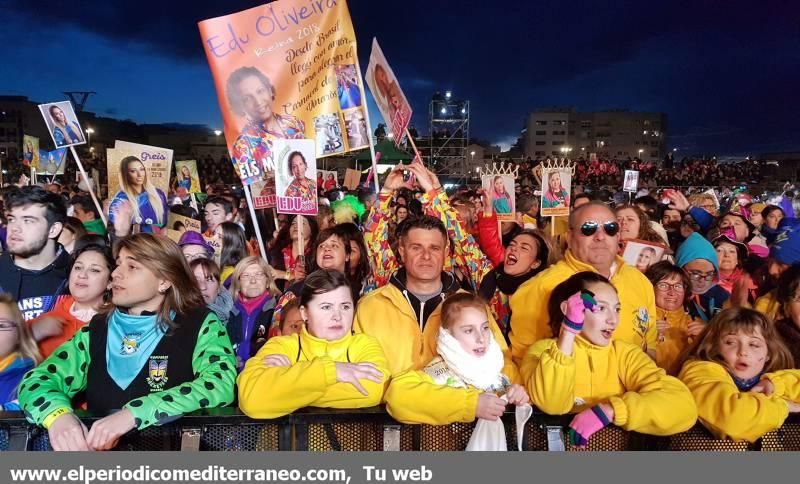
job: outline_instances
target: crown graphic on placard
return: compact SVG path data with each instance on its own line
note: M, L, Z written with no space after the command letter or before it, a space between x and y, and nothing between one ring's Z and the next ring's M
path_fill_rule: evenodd
M485 176L511 176L517 179L519 166L513 163L500 162L496 162L491 164L485 164L482 173Z
M541 184L541 179L543 171L555 170L562 171L569 171L574 177L575 163L566 158L552 160L547 158L531 169L532 172L538 183Z

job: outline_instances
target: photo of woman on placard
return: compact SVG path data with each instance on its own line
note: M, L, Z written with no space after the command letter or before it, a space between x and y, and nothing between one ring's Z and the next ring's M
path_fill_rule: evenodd
M549 173L548 188L545 192L542 199L542 208L569 208L570 204L569 191L563 187L561 177L561 172L557 171L553 171Z
M491 189L492 193L493 206L497 214L508 214L512 213L512 202L510 194L506 190L505 184L502 176L494 176Z
M30 139L26 139L23 156L23 162L24 166L29 167L31 166L38 167L40 159L39 150L37 147L35 147Z
M62 109L57 105L53 104L48 109L53 125L53 135L54 141L57 147L67 146L82 143L84 142L81 129L77 121L74 120L70 122Z
M183 188L190 192L192 184L192 177L188 165L184 165L180 167L180 172L178 176L177 184L178 188Z
M248 122L242 129L233 146L233 157L235 169L240 176L239 166L250 166L254 160L261 171L272 154L272 144L275 139L305 139L305 124L295 116L278 114L272 109L276 94L275 89L268 77L255 67L241 67L232 73L227 81L226 88L227 98L233 112L240 116L245 116Z
M145 165L140 159L134 156L127 156L121 160L119 176L120 190L114 197L111 203L109 211L109 222L114 224L120 210L126 205L130 207L131 215L131 224L139 224L141 232L152 233L155 227L163 227L167 222L168 207L165 194L150 182Z
M307 164L305 157L300 151L294 151L289 154L287 159L289 171L293 178L287 187L285 193L284 197L298 197L312 201L316 199L317 195L317 185L315 181L306 176Z

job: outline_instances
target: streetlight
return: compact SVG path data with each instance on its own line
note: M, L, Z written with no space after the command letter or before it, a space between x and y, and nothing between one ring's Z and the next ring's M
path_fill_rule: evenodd
M638 152L640 160L641 160L642 156L642 155L644 151L643 149L639 149Z
M471 161L474 166L474 157L476 153L474 150L470 152L471 157Z
M445 97L448 99L450 99L452 95L451 91L448 90L447 92L446 90Z
M87 143L90 147L91 145L91 135L96 131L92 130L94 129L90 127L86 129L87 137Z

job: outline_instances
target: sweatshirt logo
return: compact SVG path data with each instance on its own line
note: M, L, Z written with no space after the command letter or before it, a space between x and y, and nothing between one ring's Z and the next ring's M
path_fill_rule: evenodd
M168 360L168 356L151 356L149 362L149 375L146 381L152 391L161 391L168 381L167 372Z
M646 340L647 329L648 330L650 326L650 319L648 311L645 307L641 307L636 311L635 320L635 326L636 332L640 334L643 340Z
M131 334L125 335L122 339L120 354L124 356L132 355L137 352L139 348L138 344L138 340L142 334L137 333Z

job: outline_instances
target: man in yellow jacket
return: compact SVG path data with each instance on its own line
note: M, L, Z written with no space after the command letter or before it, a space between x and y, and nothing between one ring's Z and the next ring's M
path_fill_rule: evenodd
M510 299L511 319L510 341L513 360L518 366L531 345L540 340L553 337L548 320L547 304L553 289L574 274L585 271L597 272L608 278L617 290L621 304L620 322L613 339L625 341L640 347L654 358L657 340L655 295L652 284L641 272L629 265L618 255L619 227L614 214L604 203L590 202L574 210L569 216L568 247L564 259L555 264L522 285Z
M353 329L358 333L364 333L379 339L387 358L390 371L393 376L408 370L421 370L436 354L438 331L441 324L440 306L445 297L458 291L460 287L454 276L442 270L447 249L447 234L443 222L429 215L404 223L398 234L399 240L398 249L403 265L391 278L388 284L370 293L359 301ZM506 364L504 372L512 382L519 382L518 371L511 361L510 352L495 320L489 319L494 336L504 353Z

